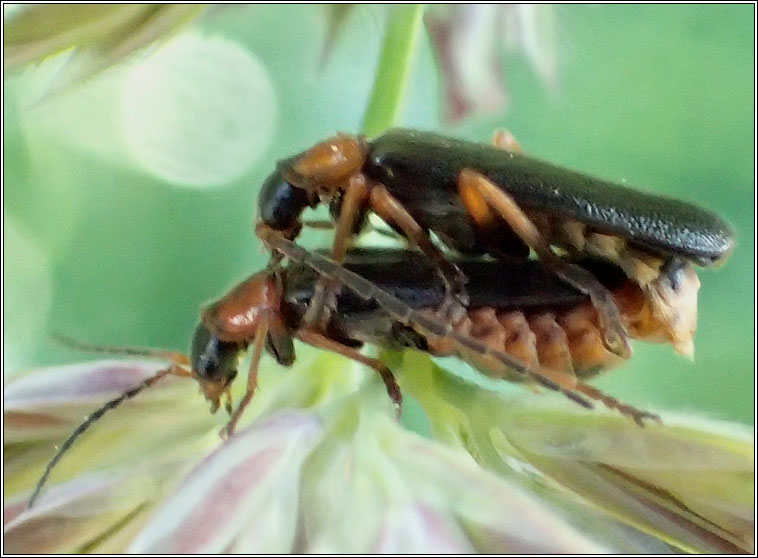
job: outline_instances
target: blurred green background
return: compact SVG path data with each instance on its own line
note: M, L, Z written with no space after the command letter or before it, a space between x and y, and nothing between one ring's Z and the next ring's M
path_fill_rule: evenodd
M89 359L49 340L48 331L58 331L94 343L186 349L200 306L266 263L266 256L253 234L257 189L278 159L296 152L337 131L358 132L376 68L385 17L383 6L358 7L348 12L328 58L321 59L331 11L324 6L277 6L211 7L160 49L141 52L83 83L55 91L56 80L74 63L64 55L6 75L4 133L4 370L7 375L35 366ZM626 366L599 379L597 385L634 404L752 422L754 415L754 6L570 6L543 7L549 30L520 20L520 49L494 50L509 30L494 38L491 49L503 66L508 99L498 110L477 112L454 124L443 122L444 92L430 37L421 35L402 125L442 131L465 138L488 141L496 128L509 128L529 153L553 162L706 206L732 222L739 237L734 255L722 269L701 271L700 317L694 363L677 356L669 346L634 345L635 356ZM543 45L555 57L555 74L547 80L529 56L530 41ZM304 239L309 246L326 245L328 236Z

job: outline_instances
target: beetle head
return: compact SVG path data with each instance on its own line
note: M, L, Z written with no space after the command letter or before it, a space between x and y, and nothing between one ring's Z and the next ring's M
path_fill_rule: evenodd
M237 374L237 368L240 356L245 347L242 343L222 341L201 322L196 327L192 340L190 357L193 376L198 382L204 395L211 403L213 413L219 406L221 396L228 390L231 383Z
M273 229L282 232L288 238L294 238L299 232L300 226L299 217L305 208L317 205L318 199L314 192L309 192L305 189L297 187L286 180L281 173L277 170L264 181L259 194L259 217L262 222Z

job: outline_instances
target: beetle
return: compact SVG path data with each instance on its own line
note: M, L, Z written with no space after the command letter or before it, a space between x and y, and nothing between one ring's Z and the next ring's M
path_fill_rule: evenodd
M516 141L504 134L496 135L495 145L485 145L415 130L393 129L370 141L363 137L343 134L327 139L304 152L279 162L275 171L263 183L259 197L260 223L292 240L300 233L302 212L321 203L329 204L337 224L331 258L341 262L350 236L362 227L367 211L373 211L426 254L444 279L449 296L441 307L466 303L466 276L429 238L432 231L445 246L465 255L489 254L509 265L533 251L544 264L571 285L590 296L597 310L606 348L622 357L629 357L627 335L612 297L592 275L563 256L591 255L614 263L642 288L657 319L666 324L668 338L679 353L691 355L696 316L691 312L692 302L689 297L697 280L692 265L709 266L724 262L735 244L732 227L712 212L678 200L646 193L547 163L524 154ZM333 286L322 281L310 306L307 321L314 324L322 314L323 302ZM683 289L678 280L683 278L688 283Z
M624 359L605 348L599 314L587 295L560 281L537 260L516 262L506 271L498 261L476 260L456 260L474 281L470 285L476 297L469 301L465 314L452 322L441 320L435 309L446 297L444 281L430 285L429 276L434 277L430 263L414 252L401 252L402 257L386 251L357 262L349 258L345 267L318 253L306 250L265 225L258 225L257 234L273 250L292 261L310 267L320 275L346 287L392 321L392 335L366 337L366 323L376 330L376 317L348 320L350 326L341 328L344 335L382 346L396 346L413 331L424 340L420 345L410 345L437 355L455 355L469 362L486 374L511 380L528 380L562 393L580 405L592 407L580 394L597 400L630 416L642 426L644 418L659 417L624 404L581 381L620 363ZM582 262L582 268L603 283L623 310L622 323L633 337L652 342L668 342L667 324L657 318L644 293L634 282L626 279L618 268L606 262ZM502 311L521 313L526 308L543 310L540 321L525 323L522 316L501 316ZM333 337L335 320L346 320L339 305L325 331ZM696 304L697 284L688 296ZM313 299L310 295L299 304L301 309ZM354 315L359 307L352 303L350 313ZM299 327L306 327L304 311Z
M295 360L293 339L344 355L378 372L399 415L403 396L391 370L380 361L359 353L363 342L397 349L414 348L438 355L455 355L465 359L490 376L516 381L526 380L562 393L574 402L591 409L593 398L641 423L658 416L625 404L580 381L618 364L621 359L603 347L596 314L587 296L560 280L537 261L521 261L506 269L497 261L464 259L455 261L470 279L470 301L466 313L451 324L440 320L435 311L446 295L444 282L435 278L433 264L418 252L403 250L368 250L348 252L345 266L303 249L271 230L258 234L291 261L287 267L276 265L250 276L213 303L204 308L192 338L190 356L171 351L93 346L61 337L67 345L90 351L135 355L168 360L171 364L103 405L74 430L48 464L28 503L31 508L53 469L79 436L106 413L169 375L195 379L215 413L224 398L231 419L221 434L229 437L257 388L257 372L264 347L280 365L291 366ZM623 321L633 337L650 341L665 341L664 327L654 319L641 290L612 265L586 262L582 264L610 290L622 311ZM303 320L321 275L328 277L348 287L339 292L335 310L322 332L310 328ZM240 357L253 346L245 395L236 408L232 410L230 388L237 375Z

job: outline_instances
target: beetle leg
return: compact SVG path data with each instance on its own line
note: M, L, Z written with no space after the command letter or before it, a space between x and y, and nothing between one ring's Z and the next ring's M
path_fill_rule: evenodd
M679 257L672 257L667 260L643 252L611 236L598 233L587 234L586 250L616 263L633 280L642 288L651 304L652 310L658 321L665 326L669 340L673 345L677 352L691 358L694 352L693 338L697 322L697 295L700 283L691 263Z
M368 196L369 189L365 179L362 174L356 174L349 179L337 224L331 256L334 261L341 262L344 258L348 238L352 235L356 219ZM328 318L328 311L324 307L326 300L334 296L336 284L325 277L320 277L315 286L314 293L304 316L304 323L308 326L316 325Z
M245 394L230 418L229 422L220 432L221 438L227 438L231 436L242 414L252 399L254 392L257 387L257 383L258 369L266 339L268 328L268 324L265 319L257 329L253 343L253 351L249 369L247 387Z
M464 289L467 279L458 267L449 261L437 246L433 244L428 235L415 219L396 198L392 196L383 185L379 184L370 189L370 206L385 222L397 225L409 241L419 247L422 251L434 264L445 286L446 294L445 301L440 309L441 314L446 314L451 318L455 318L468 303L468 296Z
M459 176L459 189L473 219L488 224L492 222L493 216L489 210L493 210L511 227L521 240L536 252L542 263L571 285L589 296L597 312L606 347L616 355L626 358L630 355L627 333L623 325L620 313L608 290L588 271L574 264L564 261L553 253L548 243L531 220L509 195L483 175L471 169L464 169Z
M318 230L330 230L334 229L334 225L333 221L329 220L306 220L302 222L303 227L310 228Z
M654 420L660 424L662 422L659 416L653 413L639 409L631 405L626 404L594 387L584 383L580 382L575 386L576 390L592 399L602 402L607 408L617 410L622 414L631 417L641 428L645 425L644 420L649 419Z
M511 132L505 129L501 129L496 131L493 136L492 143L494 146L509 152L517 154L523 154L524 151L522 147Z
M312 330L305 329L297 331L295 336L300 340L312 346L340 354L369 367L375 370L380 376L386 388L388 394L395 407L397 417L399 420L402 410L402 394L392 372L388 367L378 360L365 356L355 349L328 338Z

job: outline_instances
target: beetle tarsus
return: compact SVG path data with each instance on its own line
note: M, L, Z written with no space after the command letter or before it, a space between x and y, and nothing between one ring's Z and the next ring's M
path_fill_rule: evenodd
M523 154L524 150L513 134L508 129L501 129L494 132L492 142L494 146L510 153Z
M616 410L622 414L631 418L641 427L645 427L645 420L652 420L662 424L662 421L659 415L647 411L641 410L631 405L626 404L594 387L579 382L576 387L578 391L591 398L599 401L605 405L608 409Z

